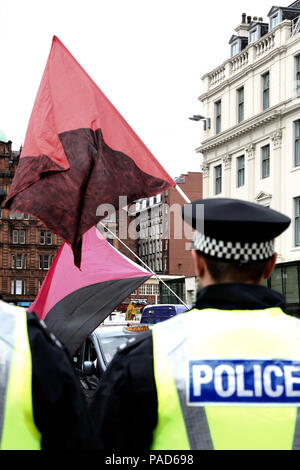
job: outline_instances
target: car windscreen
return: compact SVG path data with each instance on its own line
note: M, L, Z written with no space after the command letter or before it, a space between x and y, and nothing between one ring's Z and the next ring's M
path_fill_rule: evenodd
M102 352L104 356L104 359L107 365L110 362L120 346L126 342L127 338L123 335L119 336L102 336L100 339L100 344Z

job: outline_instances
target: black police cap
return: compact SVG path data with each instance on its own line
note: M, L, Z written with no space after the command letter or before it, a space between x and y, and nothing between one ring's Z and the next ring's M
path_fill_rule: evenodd
M183 210L183 219L195 229L194 240L193 239L194 248L214 258L246 262L267 259L274 253L274 239L287 229L291 221L288 217L272 209L251 202L228 198L213 198L195 201L189 204L184 205ZM204 209L204 214L199 208L201 205Z

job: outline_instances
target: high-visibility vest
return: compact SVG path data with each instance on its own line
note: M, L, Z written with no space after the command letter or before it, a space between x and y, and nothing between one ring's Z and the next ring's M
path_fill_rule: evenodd
M158 401L158 423L153 435L152 449L163 450L215 449L220 450L279 450L300 449L300 320L284 314L280 308L251 311L224 311L215 309L193 310L156 325L152 329L153 339L154 371Z
M37 450L41 449L41 436L34 423L32 401L32 371L31 354L28 337L26 311L22 308L13 306L0 301L0 450Z

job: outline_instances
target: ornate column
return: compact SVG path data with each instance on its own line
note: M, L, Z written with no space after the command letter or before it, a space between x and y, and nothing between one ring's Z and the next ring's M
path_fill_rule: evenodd
M209 170L210 168L208 164L207 163L203 163L201 166L201 170L203 175L203 198L208 198L212 196L209 193Z
M222 183L223 187L223 191L222 191L225 197L231 197L232 190L231 185L231 174L232 160L232 156L228 154L225 154L222 158L223 169L224 171L223 179Z
M283 134L281 129L277 129L271 136L270 155L270 167L271 175L273 179L272 196L272 208L281 212L285 213L285 203L284 205L286 189L285 185L284 168L284 162L282 158L282 142ZM276 250L280 256L284 255L284 240L287 235L284 234L276 240Z
M256 182L257 174L256 176L255 166L256 148L255 144L252 143L245 147L247 165L246 166L246 179L248 186L248 200L250 201L254 201L256 194L255 195L256 186Z

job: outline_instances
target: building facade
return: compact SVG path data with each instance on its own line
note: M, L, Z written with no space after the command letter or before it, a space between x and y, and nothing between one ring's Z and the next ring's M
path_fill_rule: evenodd
M278 262L275 272L268 281L268 285L284 294L291 312L300 316L299 282L300 276L300 21L300 2L298 1L287 7L274 6L270 9L266 23L261 17L252 18L243 13L241 23L230 40L229 57L224 63L203 77L204 92L199 98L202 103L206 123L203 142L197 150L203 157L202 169L203 173L203 197L229 197L253 201L284 213L292 219L291 227L276 241L276 250L278 254Z
M46 229L40 221L27 214L15 213L9 211L5 209L1 208L0 215L0 290L3 300L27 307L33 302L50 267L53 260L62 244L62 240L56 235ZM11 141L6 142L5 136L1 132L0 139L0 187L4 189L8 195L11 184L19 159L20 151L12 151L12 145Z
M181 211L185 201L175 188L171 188L154 197L137 200L132 215L136 219L137 235L137 247L138 255L154 272L166 275L190 276L194 276L194 268L192 264L189 248L190 244L189 229L182 221ZM177 184L191 201L202 198L202 172L189 172L175 179Z
M190 252L192 233L191 227L183 223L181 212L185 200L174 187L156 196L138 200L129 209L131 220L135 222L136 246L137 254L141 261L160 277L165 283L171 287L171 282L175 292L181 295L182 300L195 298L195 274ZM177 184L191 201L202 199L202 172L189 172L175 179ZM161 303L161 285L156 277L152 276L146 283L130 296L132 300L136 299L144 300L148 303ZM184 294L180 294L181 286L178 292L178 286L185 285L187 277L189 279ZM172 302L179 303L178 299L172 295ZM164 294L164 299L168 298Z

